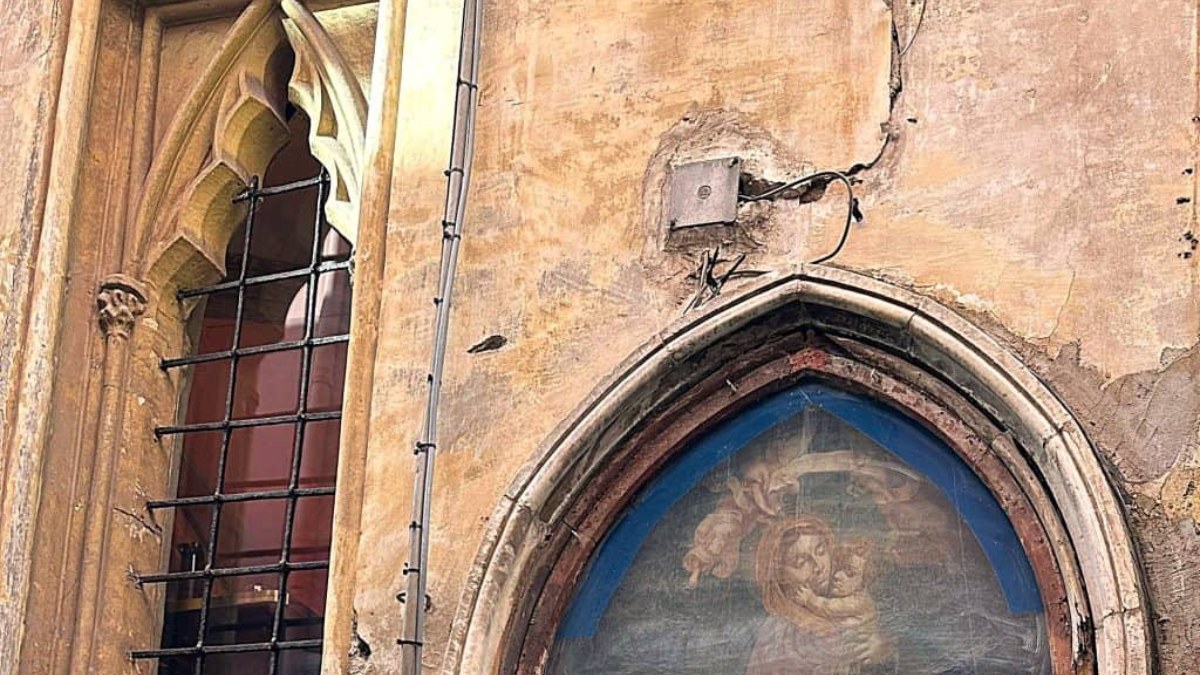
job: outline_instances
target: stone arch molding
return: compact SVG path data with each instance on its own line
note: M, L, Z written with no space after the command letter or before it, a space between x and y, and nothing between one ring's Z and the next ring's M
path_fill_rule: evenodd
M309 149L330 175L331 188L325 211L329 224L355 243L365 141L366 97L339 48L312 13L297 0L252 0L238 17L221 48L180 108L155 152L133 222L133 249L129 255L136 274L158 288L203 283L224 273L224 251L229 238L243 218L245 204L234 204L234 197L247 186L252 176L260 175L288 139L286 107L289 102L305 112L310 121Z
M1010 352L978 328L939 303L874 279L830 267L803 265L794 270L762 277L746 290L682 318L627 359L547 441L513 483L494 512L456 614L443 670L446 675L491 675L511 670L513 650L519 650L531 623L527 596L545 582L554 554L547 545L566 524L563 519L588 490L589 482L611 461L636 426L652 418L657 401L677 395L704 352L716 351L724 360L743 352L732 343L754 323L768 320L860 340L883 348L948 382L989 418L997 420L1017 448L1002 461L1029 464L1023 470L1044 488L1045 498L1033 508L1073 570L1065 572L1077 670L1116 675L1149 675L1152 671L1148 610L1133 544L1118 500L1086 435L1062 402Z

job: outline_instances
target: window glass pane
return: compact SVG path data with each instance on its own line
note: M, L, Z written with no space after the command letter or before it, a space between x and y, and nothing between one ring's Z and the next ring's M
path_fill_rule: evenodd
M341 409L348 349L348 343L335 343L314 348L312 354L312 364L309 380L309 387L307 404L309 412L327 412Z
M326 420L307 423L305 434L301 461L300 486L305 488L332 487L336 476L340 430L340 420Z
M293 423L235 429L230 433L230 450L226 465L225 494L232 494L286 489L289 483L296 427Z
M266 642L270 639L277 602L281 599L279 574L264 574L219 578L214 580L206 623L205 644L222 645Z
M328 559L333 509L333 498L329 496L312 496L299 498L297 502L290 560L296 562Z
M233 333L237 309L238 293L237 289L227 289L207 294L199 299L200 305L197 310L203 312L203 318L194 353L203 354L227 351L233 347Z
M170 572L177 572L201 570L206 566L213 511L212 504L175 507L175 512L172 538L173 544L170 559ZM198 580L172 582L168 587L169 594L178 591L188 597L199 594L203 584Z
M323 571L295 571L288 576L288 601L285 608L283 638L290 641L295 640L318 639L322 637L323 626L322 622L325 612L325 599L327 588L327 574Z
M215 567L223 568L265 565L279 562L283 541L286 507L286 498L226 503L222 507Z
M185 419L188 424L216 422L224 420L226 415L229 395L230 362L226 360L217 360L190 365L184 369L185 377L190 379L190 388L186 398L187 405Z
M179 438L182 448L182 456L179 473L177 493L179 497L191 497L212 494L216 488L218 464L224 432L221 431L186 433Z
M343 236L326 223L322 225L322 235L321 256L324 261L343 261L350 258L352 248L349 241Z
M316 304L318 314L314 326L314 337L322 337L349 333L350 307L350 293L349 272L345 270L337 270L322 275L318 278Z
M202 606L207 582L201 578L174 580L166 584L166 603L162 644L164 648L195 646L197 642L200 610ZM205 568L207 561L208 542L213 512L213 507L205 506L176 507L172 537L173 543L168 570L172 572L194 572ZM183 667L185 661L175 662L175 667Z
M281 652L279 658L280 672L290 675L319 675L321 658L320 649L313 647L301 649L291 649ZM294 638L298 639L308 639L306 638Z
M292 414L298 411L302 356L302 351L297 349L284 351L250 355L240 359L238 364L234 406L234 419L247 419Z
M194 675L194 664L192 658L170 657L161 660L159 671L160 675Z
M203 672L207 674L236 675L265 674L270 672L270 652L261 652L214 654L205 657Z
M298 340L304 337L307 276L252 285L245 289L242 329L239 338L239 346L244 348ZM306 260L300 267L308 265Z

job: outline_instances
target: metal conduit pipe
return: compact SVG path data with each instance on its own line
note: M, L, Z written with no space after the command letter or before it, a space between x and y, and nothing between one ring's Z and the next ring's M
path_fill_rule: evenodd
M409 561L405 566L406 588L401 598L404 603L403 637L397 641L402 647L402 672L408 675L422 674L427 590L427 568L433 480L437 446L438 409L447 342L451 301L471 174L478 95L477 79L480 61L481 24L483 9L482 0L464 0L450 158L447 172L447 190L441 231L442 241L438 289L434 301L436 313L433 349L428 377L427 405L421 434L414 450L416 460L410 528Z

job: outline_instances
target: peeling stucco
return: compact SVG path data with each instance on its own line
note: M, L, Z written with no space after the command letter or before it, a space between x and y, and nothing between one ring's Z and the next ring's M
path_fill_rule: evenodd
M601 377L687 310L703 255L720 243L723 255L745 255L744 269L776 271L828 251L839 235L846 202L835 185L817 200L744 208L735 227L675 237L664 231L662 195L672 165L736 155L752 177L778 182L819 170L870 166L854 175L864 221L852 227L847 247L833 264L871 274L940 300L976 321L1026 360L1084 423L1123 494L1159 487L1194 452L1195 396L1185 386L1197 368L1189 350L1200 331L1193 262L1177 256L1193 205L1175 203L1193 189L1194 139L1194 8L1186 1L1099 10L1085 2L985 4L977 1L821 3L802 12L721 2L658 6L632 0L608 5L533 2L488 4L475 175L462 256L443 408L444 438L434 510L434 587L439 597L461 589L495 504L525 461ZM427 235L399 225L391 240L382 360L420 362L429 308L411 289L432 283ZM363 540L403 558L403 544L386 523L408 517L388 496L396 484L380 478L366 500L380 524L368 526ZM441 195L416 196L443 167L431 162L394 177L410 198L396 213L398 223L431 221ZM420 381L408 377L380 389L394 394L375 414L382 427L409 429L419 409ZM383 635L399 610L382 590L360 589L360 609L371 607L372 634ZM373 444L369 474L403 476L410 467L382 441ZM466 350L492 333L508 338L503 350L474 356ZM433 655L448 633L450 616L430 617ZM1186 649L1174 648L1163 672L1190 673ZM366 578L394 584L394 571L364 559ZM371 660L396 665L398 651L384 644ZM732 280L721 292L735 297L749 280ZM777 9L790 20L760 24ZM1187 581L1165 603L1196 589Z
M863 218L834 264L940 301L1016 354L1080 421L1123 502L1143 566L1163 675L1200 673L1200 388L1200 296L1197 292L1197 8L1190 0L1114 4L1080 0L891 0L739 3L733 0L487 0L474 176L451 325L434 506L427 661L436 670L451 639L454 606L478 579L472 566L514 479L606 374L691 311L705 255L746 256L741 270L777 272L826 252L838 238L846 204L838 184L799 198L742 206L735 226L671 234L663 224L663 193L673 165L736 155L749 178L767 185L824 169L851 173ZM353 630L335 638L353 673L395 673L412 472L411 445L421 420L428 355L461 6L456 0L410 3L398 108L400 131L392 190L370 428L352 589ZM59 7L22 0L3 4L0 34L0 135L11 180L0 187L10 208L0 229L0 456L7 497L28 490L40 466L13 454L14 410L25 399L16 376L27 363L31 289L42 234L37 216L50 146L51 51ZM111 168L131 165L126 141L133 127L138 16L116 0L100 0L107 13L91 121L99 139L87 146L94 179L80 191L66 326L69 339L57 355L60 372L96 374L88 341L95 331L92 291L123 225L120 189L107 193ZM188 75L208 62L233 21L229 16L182 24L167 34L152 129L165 129L191 89ZM47 523L70 522L74 454L94 389L56 392L49 418L61 451L48 466ZM329 2L316 10L364 87L372 81L376 5ZM153 548L161 534L137 507L145 493L120 494L111 517L123 538ZM0 585L0 655L23 620L11 600L28 585L54 605L53 592L7 572ZM166 462L160 447L138 437L124 447L152 464ZM755 277L727 279L715 302L744 293ZM169 419L173 403L139 391L153 416ZM35 528L26 509L4 512L3 523ZM39 523L45 553L53 563L56 530ZM134 354L138 367L154 373L156 353ZM145 332L165 326L148 314Z

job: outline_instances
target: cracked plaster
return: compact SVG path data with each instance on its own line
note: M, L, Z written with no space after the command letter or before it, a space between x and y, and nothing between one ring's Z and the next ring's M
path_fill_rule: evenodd
M918 34L901 60L890 33L905 43L919 11L913 1L819 0L798 13L790 3L683 2L494 0L487 3L480 135L447 373L444 436L434 516L430 663L440 664L456 601L477 580L470 568L525 461L604 374L684 313L699 251L683 247L665 254L655 222L654 191L668 162L707 154L744 153L754 170L777 181L798 172L874 161L885 133L890 142L856 188L865 215L836 264L916 290L957 310L1016 352L1083 423L1126 507L1145 573L1164 675L1200 671L1200 543L1197 357L1200 322L1195 257L1181 257L1183 233L1196 228L1196 7L1184 0L1144 3L930 0ZM438 0L411 7L405 81L398 101L401 128L390 218L364 512L353 601L358 613L353 636L372 648L352 660L356 673L392 672L409 507L410 442L420 420L437 244L459 12L458 2ZM46 169L52 46L61 17L34 2L5 3L0 81L9 118L0 127L6 142L12 209L0 232L0 428L23 398L15 383L26 353L25 329L38 239L37 211ZM832 189L811 205L781 204L753 224L749 264L776 271L829 248L843 204ZM106 235L90 223L73 233L75 283L61 368L87 370L90 287ZM119 84L128 19L107 2L97 104L98 128L125 128L112 100L136 95ZM366 7L317 12L346 48L359 82L368 82L369 48L359 32L375 11ZM222 30L219 22L177 36L170 73L186 73ZM80 196L89 223L109 222L112 212L98 167ZM27 489L18 476L8 428L1 435L6 486ZM87 411L95 391L55 393L59 411ZM95 164L129 162L121 149L97 141L88 146ZM491 333L509 338L503 350L468 356L469 346ZM69 439L72 427L57 417L55 430ZM723 292L735 296L747 283L733 280ZM67 476L71 466L58 459L49 469ZM146 531L130 518L120 526Z

